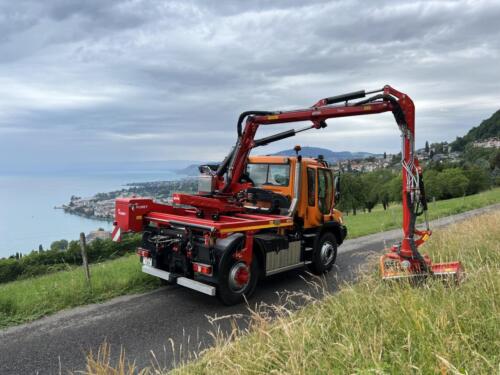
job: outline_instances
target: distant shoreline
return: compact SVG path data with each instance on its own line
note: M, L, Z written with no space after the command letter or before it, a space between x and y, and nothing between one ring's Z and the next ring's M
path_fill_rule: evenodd
M54 209L63 209L65 213L79 216L91 219L109 222L114 221L114 211L115 199L119 197L140 196L149 196L160 202L165 203L169 201L173 192L181 192L192 193L196 191L197 187L197 180L193 177L185 177L178 180L143 182L133 182L125 184L126 188L104 193L97 193L90 197L86 198L75 196L71 196L70 201L62 206L55 206Z

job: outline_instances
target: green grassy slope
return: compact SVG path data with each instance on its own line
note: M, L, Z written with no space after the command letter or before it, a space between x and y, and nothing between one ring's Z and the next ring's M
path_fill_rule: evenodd
M344 215L345 224L348 226L349 238L353 238L382 231L401 227L402 214L401 211L401 205L391 205L388 210L384 211L380 205L373 209L371 213L365 213L361 212L356 215ZM428 211L430 220L463 212L495 203L500 203L500 188L496 188L478 194L464 197L438 201L429 203ZM418 222L422 222L422 216Z
M19 323L36 319L63 309L96 302L101 302L116 296L144 291L159 286L159 280L141 272L139 263L136 255L130 255L119 259L96 264L91 266L91 290L86 283L82 268L59 272L30 279L0 285L0 328Z
M498 373L500 366L500 339L498 328L500 324L500 212L471 219L445 230L438 231L426 247L435 260L442 259L447 260L458 259L463 260L468 276L460 286L447 286L438 281L429 282L420 287L412 287L406 284L382 283L375 271L355 285L345 287L338 293L316 302L296 313L278 310L278 316L271 320L264 316L255 315L251 334L238 336L230 345L221 337L219 344L205 353L198 361L175 370L175 374L358 374L433 373L452 374L487 374Z

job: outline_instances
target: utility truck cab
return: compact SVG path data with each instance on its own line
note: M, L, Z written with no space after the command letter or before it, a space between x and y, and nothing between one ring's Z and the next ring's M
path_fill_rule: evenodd
M278 156L251 156L248 160L246 172L246 176L254 186L280 195L285 198L285 202L278 213L285 215L294 215L301 223L304 229L316 228L325 222L335 221L342 225L342 213L334 208L335 204L335 196L339 196L340 191L336 190L333 173L326 162L319 155L317 159L311 158L304 158L299 155L294 157ZM269 207L269 202L259 202L260 207ZM298 152L301 147L296 147Z

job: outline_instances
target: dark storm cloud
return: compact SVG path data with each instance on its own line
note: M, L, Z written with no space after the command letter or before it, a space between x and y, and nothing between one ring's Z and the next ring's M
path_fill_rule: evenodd
M29 160L37 156L55 163L63 153L70 160L126 160L135 157L145 159L198 159L221 157L234 140L234 122L239 112L249 109L271 109L310 105L320 98L351 90L379 88L387 82L409 93L417 104L418 142L448 140L462 134L500 107L499 81L500 51L500 4L496 1L425 1L407 2L379 1L372 3L361 1L268 1L236 2L227 0L214 2L192 1L4 1L0 1L0 157L5 160L17 153L16 158ZM399 141L390 116L331 121L330 130L291 141L338 149L377 151L397 151ZM285 141L275 148L290 146Z

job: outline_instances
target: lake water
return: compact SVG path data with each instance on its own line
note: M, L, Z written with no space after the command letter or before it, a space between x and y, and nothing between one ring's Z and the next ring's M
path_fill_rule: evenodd
M157 170L142 172L121 172L112 174L108 172L86 173L75 175L60 174L30 175L0 175L0 258L9 256L16 252L28 253L33 249L38 249L39 245L48 248L53 241L62 239L77 240L81 231L87 233L100 227L110 230L113 225L109 222L89 219L73 215L67 214L62 210L53 208L69 202L71 195L87 197L99 192L105 192L120 189L127 183L178 179L182 177L173 171Z

